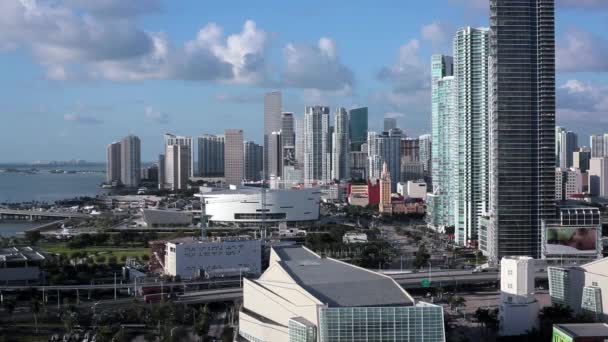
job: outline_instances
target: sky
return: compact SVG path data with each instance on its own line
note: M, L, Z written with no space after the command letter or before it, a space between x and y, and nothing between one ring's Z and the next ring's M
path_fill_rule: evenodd
M263 93L274 90L283 91L283 109L302 117L305 105L328 105L332 108L369 106L369 125L372 130L380 129L385 116L395 117L408 136L417 136L430 131L430 56L435 53L452 54L452 37L460 26L488 26L488 0L364 1L274 1L64 0L0 0L0 162L24 162L77 159L104 161L106 144L129 134L137 134L142 140L142 160L151 161L162 151L163 133L169 132L182 135L221 134L225 128L243 128L247 139L261 143L263 124ZM557 124L578 133L580 145L589 145L589 134L608 132L608 0L556 0Z

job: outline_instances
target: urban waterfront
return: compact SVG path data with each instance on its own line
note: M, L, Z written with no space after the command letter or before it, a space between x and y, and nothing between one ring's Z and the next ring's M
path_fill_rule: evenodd
M107 191L100 188L100 184L105 180L104 165L96 165L94 166L36 166L35 169L39 171L38 173L31 173L9 172L0 173L0 203L13 203L34 201L51 203L58 200L84 196L94 196L102 194ZM3 165L2 168L11 168L19 170L30 170L35 167L30 166L8 165ZM57 169L68 171L77 171L80 173L51 173L50 171Z

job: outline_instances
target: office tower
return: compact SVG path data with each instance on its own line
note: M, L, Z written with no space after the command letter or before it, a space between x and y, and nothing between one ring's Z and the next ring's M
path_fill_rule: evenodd
M198 172L201 177L224 177L224 152L225 146L224 137L220 135L219 136L207 134L198 137Z
M269 160L267 173L268 175L268 179L272 179L277 180L282 176L283 162L282 136L281 131L270 132L272 133L268 136L269 148L268 152Z
M246 141L244 144L244 154L245 180L250 181L257 181L261 180L262 173L263 169L263 146L259 145L252 141Z
M386 160L382 164L382 168L380 180L380 194L379 211L382 213L392 213L391 192L391 185L392 181L390 172Z
M556 163L556 167L561 167L560 157L561 155L562 135L562 132L565 132L565 129L559 126L555 126L555 151Z
M146 181L149 182L158 182L159 169L159 165L156 163L146 167L142 167L141 172L141 179Z
M189 171L188 172L189 177L194 177L194 148L193 141L192 137L184 136L177 136L173 134L169 133L165 133L164 137L164 141L165 147L171 145L184 145L189 147L190 155L189 162L190 160L190 165L187 166Z
M114 182L120 182L121 178L121 147L120 142L113 142L107 146L106 151L107 156L106 173L106 183L111 184Z
M453 149L457 135L455 99L456 94L453 73L453 57L441 55L433 55L431 60L432 90L432 114L431 171L432 187L427 198L427 222L430 227L437 229L454 225L454 204L455 200L452 196L457 163Z
M158 189L163 189L164 187L166 177L165 176L165 166L166 168L165 161L165 155L163 154L159 154L158 161Z
M335 120L333 138L332 149L333 156L332 160L333 164L332 171L332 178L336 180L350 179L350 165L349 154L350 150L348 113L344 108L340 107L335 111Z
M565 169L573 166L573 154L578 147L577 136L574 132L565 130L560 132L560 136L559 140L556 135L556 142L558 139L560 143L559 154L559 167Z
M164 188L174 191L179 190L183 190L187 188L190 170L191 160L191 149L189 145L184 144L180 144L176 141L173 141L174 144L169 143L165 148L165 173L164 171L165 179L165 183Z
M584 150L579 148L577 151L573 152L573 167L579 169L582 173L586 172L589 168L589 163L591 156L591 152L587 151Z
M608 197L608 157L603 157L599 158L591 158L590 163L590 167L588 173L589 180L588 183L589 189L589 193L593 196Z
M243 134L243 130L237 129L226 129L224 136L225 145L224 164L224 168L225 180L227 185L233 185L239 187L244 179L244 153Z
M556 168L556 174L555 199L559 201L564 200L568 200L577 199L577 195L582 194L583 190L583 175L579 169L566 169Z
M383 123L384 132L385 131L389 131L392 129L396 129L397 127L397 119L395 118L389 117L385 117Z
M127 187L137 187L140 182L141 156L141 146L140 139L136 136L130 135L123 138L120 143L121 149L120 153L121 159L121 183Z
M458 30L454 38L454 70L456 110L456 145L452 148L455 155L450 156L456 160L456 172L454 186L455 242L461 245L468 245L477 239L482 213L487 213L489 202L489 125L489 93L488 82L489 30L485 28L475 28L467 27Z
M295 167L297 163L296 158L296 143L295 122L294 113L283 112L282 115L281 140L282 166L283 170L286 167ZM285 173L281 170L281 176Z
M368 178L367 175L368 156L367 151L350 151L349 154L350 178L356 180L364 180Z
M399 128L380 133L372 132L368 132L368 149L369 171L370 179L377 179L381 178L383 163L386 162L389 171L391 175L396 175L391 177L391 191L396 192L396 186L398 182L401 169L401 140L403 136L402 132Z
M329 118L330 116L329 107L318 106L312 107L305 107L304 122L304 138L305 142L304 147L304 176L306 185L309 186L318 181L325 183L329 181L331 176L330 169L331 169L330 160L329 139Z
M362 107L360 108L356 108L349 110L349 133L351 146L350 149L352 151L361 151L361 145L367 141L368 121L368 107Z
M298 118L294 120L295 122L295 148L296 160L297 168L303 168L304 160L304 150L305 142L304 135L305 131L304 120L300 118Z
M417 138L413 138L405 137L401 139L401 159L408 161L420 161L420 140Z
M490 195L489 228L487 234L488 247L485 252L494 260L511 255L540 257L541 221L555 218L555 59L554 0L533 0L525 1L503 0L490 0Z
M429 187L432 185L430 181L431 179L431 166L432 162L431 153L431 146L432 136L429 134L425 134L420 136L419 137L419 154L420 160L423 164L425 174L425 178Z
M419 161L414 161L402 159L400 167L400 179L403 184L409 181L418 181L424 179L424 171L422 163Z
M265 180L270 176L269 170L273 165L275 170L278 164L278 160L275 159L280 157L274 154L269 155L267 152L271 150L276 151L278 146L270 146L271 143L270 138L272 132L278 132L281 130L282 120L281 116L282 108L282 96L280 91L274 91L264 94L264 143L263 141L264 148L264 166Z
M604 133L603 135L591 135L590 140L591 154L591 158L608 157L608 133Z

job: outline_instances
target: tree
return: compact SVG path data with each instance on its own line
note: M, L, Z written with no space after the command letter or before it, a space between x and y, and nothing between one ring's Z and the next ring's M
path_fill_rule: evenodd
M466 300L464 297L458 296L451 296L449 300L450 307L452 310L460 308L465 306L466 304Z
M41 309L41 305L40 301L36 298L32 298L32 300L30 302L30 308L34 317L35 329L37 335L38 331L38 319L37 321L38 315Z
M209 327L209 313L208 306L206 305L202 307L201 307L199 311L198 319L195 324L195 330L200 337L204 336L207 334Z
M95 259L97 263L105 263L106 259L105 256L101 255L100 255L95 258Z
M429 260L430 259L430 255L426 249L426 248L425 244L421 244L419 247L418 251L416 253L416 257L414 261L414 266L419 269L425 266Z
M35 231L31 231L31 230L25 232L25 238L30 244L35 245L42 237L41 232L37 230Z

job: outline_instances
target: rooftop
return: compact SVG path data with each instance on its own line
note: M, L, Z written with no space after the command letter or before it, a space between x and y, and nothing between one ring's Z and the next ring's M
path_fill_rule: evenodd
M0 261L5 262L14 262L37 261L41 261L46 260L44 256L32 247L12 247L8 248L0 248Z
M570 337L608 337L608 324L602 323L583 323L579 324L555 324L554 326L558 328L562 331L570 335Z
M390 278L384 275L329 258L323 258L305 248L297 246L288 247L272 247L280 259L279 263L296 282L319 300L331 307L359 307L382 306L409 306L414 305L413 299L396 283Z

